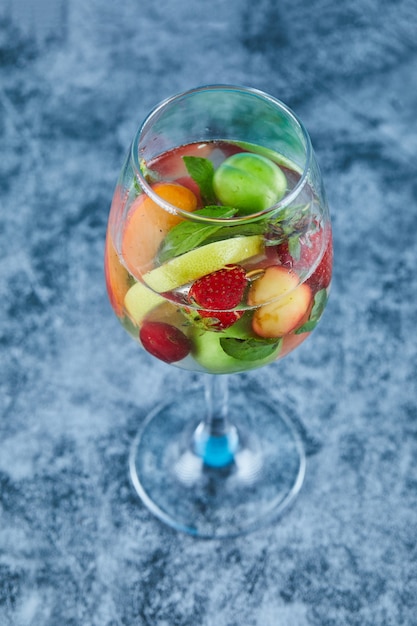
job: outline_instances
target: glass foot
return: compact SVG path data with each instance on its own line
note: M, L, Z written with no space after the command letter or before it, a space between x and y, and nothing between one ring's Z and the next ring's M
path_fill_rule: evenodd
M204 393L199 391L182 395L170 403L158 407L150 414L133 442L129 461L131 479L138 494L148 508L165 523L176 529L198 537L211 538L232 537L251 531L276 519L293 500L301 488L305 471L305 455L299 435L289 419L280 413L279 407L255 393L245 390L244 394L230 394L229 407L230 431L217 437L208 437L200 413L204 413Z

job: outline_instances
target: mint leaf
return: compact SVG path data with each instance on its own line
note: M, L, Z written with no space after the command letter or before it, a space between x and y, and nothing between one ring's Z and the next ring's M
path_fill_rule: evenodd
M265 233L266 226L265 222L258 221L260 222L256 222L244 224L236 224L232 225L224 226L219 230L215 234L209 241L216 241L228 238L242 236L261 235Z
M318 320L318 319L322 314L327 303L328 297L326 289L321 289L316 293L312 310L309 319L314 319Z
M298 260L300 259L301 255L301 246L300 242L299 235L294 235L288 238L288 247L289 253L293 259Z
M213 188L214 167L211 161L205 158L189 156L182 157L188 172L192 179L196 182L199 187L202 199L205 204L216 204L216 199Z
M305 332L309 332L313 330L316 326L322 314L327 303L328 297L326 289L320 289L316 294L314 300L313 306L308 321L295 331L295 334L301 334Z
M270 356L281 347L282 340L281 338L273 339L262 339L252 338L244 339L228 337L220 338L220 343L223 350L230 356L238 360L253 361L264 359Z
M198 215L209 218L214 219L226 219L232 217L237 214L237 210L233 207L214 205L208 205L203 208L193 211L193 215ZM219 227L224 227L220 222Z
M207 224L199 222L184 221L173 227L168 233L163 241L158 256L159 263L164 263L172 258L185 253L201 245L210 237L223 228L223 224ZM209 206L193 212L193 214L214 218L226 218L235 216L236 210L232 208L216 206Z
M312 229L311 206L311 202L303 205L291 206L280 210L275 218L269 222L268 245L273 245L282 243L283 241L293 239L293 244L292 244L297 255L297 247L299 244L299 237Z
M301 334L307 332L311 332L316 326L318 322L318 318L313 320L309 320L296 330L295 333L296 335Z

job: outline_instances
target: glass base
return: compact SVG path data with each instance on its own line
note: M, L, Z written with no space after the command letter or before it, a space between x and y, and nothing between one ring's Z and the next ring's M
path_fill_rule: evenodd
M305 471L305 455L299 435L289 419L279 411L279 407L258 394L245 389L244 393L230 394L228 415L232 425L228 433L208 440L203 420L204 410L204 395L198 391L183 395L171 402L158 407L150 414L133 442L129 461L131 478L137 493L151 512L171 527L198 537L211 538L232 537L254 530L277 519L293 500L301 488Z

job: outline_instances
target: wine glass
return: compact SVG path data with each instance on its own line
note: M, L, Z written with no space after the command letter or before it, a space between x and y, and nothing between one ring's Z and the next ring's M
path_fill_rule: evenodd
M305 455L296 426L280 407L247 378L244 388L229 390L229 375L265 366L286 355L308 337L320 318L327 303L332 267L332 241L329 214L322 182L308 134L296 115L280 101L258 90L236 86L212 85L193 89L165 100L149 114L135 135L116 186L108 222L105 258L106 285L113 309L125 329L150 354L168 364L201 373L201 389L178 389L175 396L155 407L145 421L133 443L129 460L132 483L146 506L166 524L196 536L217 538L240 535L277 518L300 491L305 471Z

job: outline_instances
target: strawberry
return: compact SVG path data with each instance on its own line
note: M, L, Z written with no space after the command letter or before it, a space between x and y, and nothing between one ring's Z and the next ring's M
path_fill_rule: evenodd
M207 318L211 320L210 326L219 329L224 329L229 327L242 317L244 311L235 311L231 310L241 302L247 285L246 273L242 266L236 265L228 265L221 269L210 274L203 276L195 281L191 287L188 296L190 304L195 304L203 309L197 311L202 318Z
M289 251L288 241L286 241L276 246L266 248L267 256L268 259L273 261L272 265L273 264L278 264L283 266L289 269L292 269L294 264L294 260Z
M328 287L330 283L332 275L333 257L333 249L332 236L330 232L330 237L326 249L318 266L314 272L309 278L307 282L313 290L315 292Z
M289 249L288 242L284 242L275 247L268 253L272 260L275 257L279 265L292 269L308 270L311 265L315 264L322 245L322 240L325 235L326 230L321 229L309 236L309 245L305 244L301 246L300 257L296 259L291 256ZM330 282L332 273L333 254L332 237L330 232L328 243L322 258L318 266L314 272L306 282L310 285L315 292L323 288L327 288Z
M151 354L157 358L167 363L172 363L181 360L187 356L191 349L191 341L176 327L164 322L145 321L140 329L139 338L144 348Z

